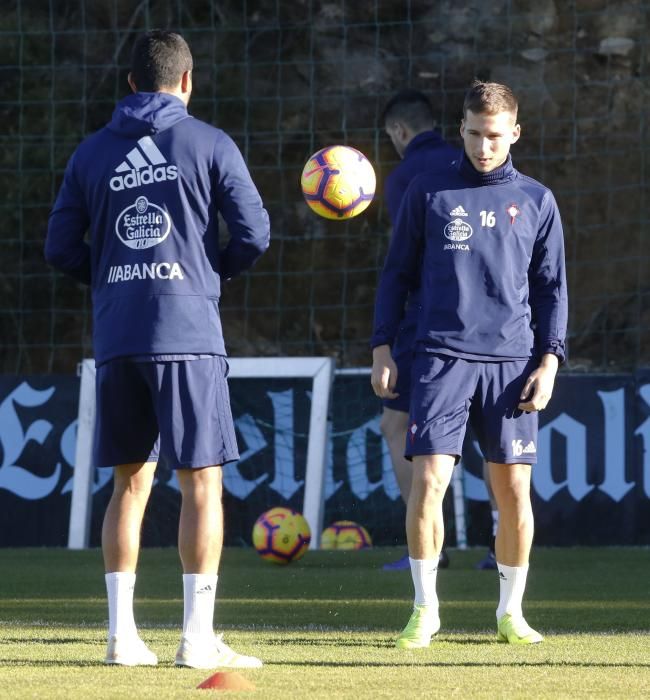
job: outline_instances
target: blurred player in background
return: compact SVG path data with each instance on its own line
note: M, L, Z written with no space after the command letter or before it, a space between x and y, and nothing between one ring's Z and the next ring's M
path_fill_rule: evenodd
M434 128L435 120L430 102L424 94L415 90L405 90L396 94L387 104L382 115L381 122L397 153L402 160L385 179L384 196L391 224L394 226L401 201L413 177L421 172L438 169L445 166L458 157L458 150L446 143ZM392 356L398 368L397 383L390 395L383 399L383 409L380 427L389 449L397 482L404 502L408 503L413 465L404 457L408 424L411 368L420 303L419 296L419 280L415 279L410 290L397 335L392 345ZM398 560L384 565L384 570L402 570L410 568L408 554ZM443 549L440 554L439 565L442 569L449 565L449 558Z
M117 104L110 124L81 143L67 165L64 180L50 216L45 251L49 263L92 287L97 404L93 459L98 467L114 465L114 491L105 515L102 535L109 613L107 664L155 665L158 659L139 637L133 614L133 595L143 516L159 459L175 470L182 497L179 530L179 551L183 567L184 625L175 664L200 668L262 666L259 659L235 653L213 630L213 616L223 530L221 465L239 458L226 383L227 367L218 306L222 281L247 270L269 245L269 219L238 148L225 133L189 116L187 110L192 88L192 56L184 38L172 32L156 30L137 38L128 81L133 93ZM220 212L229 228L230 243L220 252L217 217Z
M460 131L464 146L462 157L448 169L416 176L404 197L377 293L373 340L373 387L378 396L388 399L394 392L397 368L391 353L413 278L421 279L421 310L418 317L407 452L413 461L413 477L407 509L406 528L415 597L413 614L397 641L398 648L426 648L440 626L436 584L437 562L444 535L442 503L455 463L459 460L467 422L470 418L490 470L490 481L499 509L496 551L501 593L496 613L498 640L516 645L542 642L542 636L525 622L522 605L534 528L530 495L531 467L536 462L538 414L550 401L559 362L563 361L567 318L567 301L563 233L557 205L550 190L514 169L509 151L520 135L517 99L506 85L476 81L466 94Z

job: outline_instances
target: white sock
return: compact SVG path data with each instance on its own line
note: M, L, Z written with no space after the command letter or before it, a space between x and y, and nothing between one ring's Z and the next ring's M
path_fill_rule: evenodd
M213 635L213 619L218 574L183 574L184 606L183 636L196 636L207 637Z
M499 574L500 592L499 604L496 613L497 621L507 612L515 617L523 616L522 609L522 602L529 565L514 567L507 566L497 562Z
M137 635L137 630L134 619L133 608L134 589L136 577L136 573L126 572L105 573L109 614L109 637L116 636L122 636Z
M439 606L436 588L438 558L431 560L418 560L409 558L412 576L415 591L414 604L430 606L437 611Z
M498 527L499 517L499 511L497 510L493 510L491 511L492 517L492 537L496 537Z

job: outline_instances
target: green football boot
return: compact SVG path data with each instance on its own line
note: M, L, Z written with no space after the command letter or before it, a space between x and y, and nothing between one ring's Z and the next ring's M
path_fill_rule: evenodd
M543 641L543 636L528 625L523 617L515 617L507 613L499 619L497 624L498 628L497 639L500 642L519 645L537 644Z
M431 637L439 631L440 627L440 620L438 611L430 606L419 605L415 605L413 612L406 626L396 641L396 647L403 649L412 649L425 648L430 645Z

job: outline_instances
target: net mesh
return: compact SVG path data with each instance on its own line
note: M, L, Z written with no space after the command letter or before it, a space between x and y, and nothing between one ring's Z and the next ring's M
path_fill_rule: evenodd
M650 257L648 190L649 3L641 0L571 0L561 3L514 0L451 2L352 0L322 1L232 0L216 3L144 0L134 4L120 0L35 2L7 0L0 21L0 162L2 273L0 277L0 370L7 373L67 372L92 351L88 292L47 268L41 254L47 219L67 159L79 140L108 122L115 102L126 94L130 46L137 32L156 27L173 27L186 36L196 59L191 113L228 131L242 149L272 218L273 245L252 272L226 286L222 306L229 351L237 355L336 355L340 366L367 365L374 293L390 230L381 197L359 218L347 223L322 221L308 210L299 192L299 176L306 157L322 146L340 142L355 146L371 159L382 182L397 158L376 121L392 93L409 85L431 95L439 128L454 143L463 93L473 76L509 83L520 96L523 137L513 150L516 166L554 189L565 222L570 293L570 366L575 369L633 368L650 363Z

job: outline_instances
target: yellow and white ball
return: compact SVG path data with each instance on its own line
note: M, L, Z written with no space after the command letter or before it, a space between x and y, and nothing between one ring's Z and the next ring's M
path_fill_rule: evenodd
M349 219L358 215L368 207L374 197L376 186L376 178L373 167L364 154L352 147L340 145L334 145L323 148L310 157L304 167L301 178L301 188L306 202L313 211L324 218L339 220Z
M335 522L326 528L323 532L321 538L321 549L328 549L356 550L368 548L372 546L371 538L367 530L361 525L352 521L344 520Z
M277 564L286 565L303 557L309 547L311 536L310 528L305 518L298 512L286 507L274 507L260 515L254 525L252 535L253 546L264 560Z

